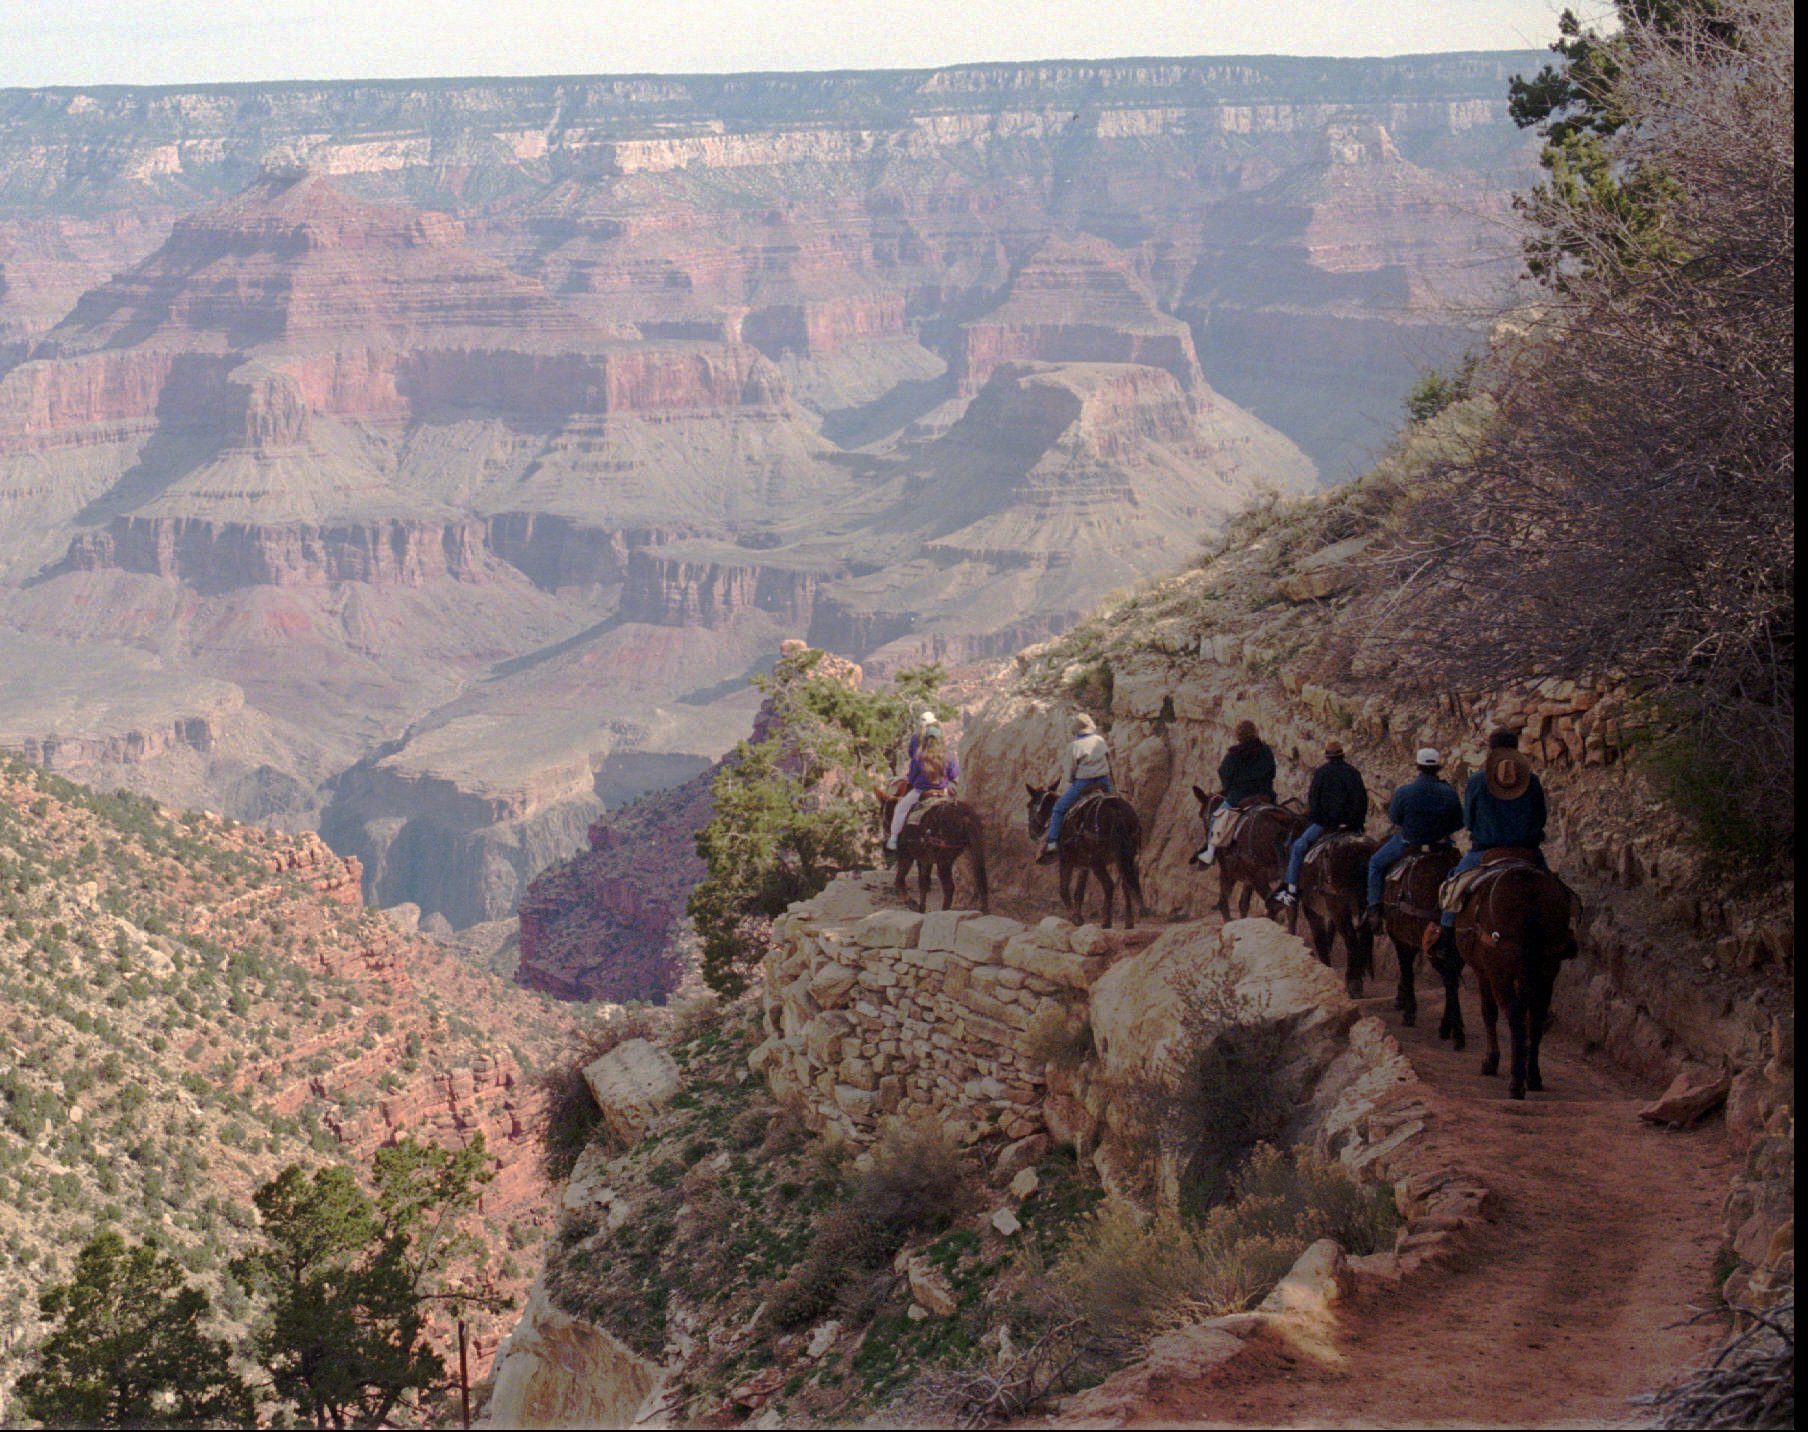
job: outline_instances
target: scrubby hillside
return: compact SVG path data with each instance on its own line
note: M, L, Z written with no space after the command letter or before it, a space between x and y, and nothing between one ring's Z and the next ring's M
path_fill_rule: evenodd
M245 1310L243 1294L224 1272L255 1218L250 1193L289 1162L366 1164L373 1149L403 1135L457 1146L481 1131L496 1162L483 1213L503 1282L520 1289L535 1264L546 1190L528 1134L540 1104L524 1077L555 1043L567 1022L554 1004L462 965L363 908L357 870L312 837L288 838L198 812L170 813L139 797L94 792L12 761L0 768L0 1020L9 1032L0 1070L0 1312L12 1355L35 1326L35 1292L68 1273L76 1248L103 1224L168 1247L234 1317ZM480 1353L495 1343L495 1329L479 1327Z

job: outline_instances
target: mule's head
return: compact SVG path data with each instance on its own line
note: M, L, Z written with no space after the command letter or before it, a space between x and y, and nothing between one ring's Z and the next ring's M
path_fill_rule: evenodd
M1042 839L1048 827L1057 798L1057 791L1052 787L1025 785L1028 796L1028 816L1027 825L1029 837L1036 840Z
M1218 797L1206 791L1198 785L1193 785L1192 790L1199 808L1199 816L1209 835L1212 812Z

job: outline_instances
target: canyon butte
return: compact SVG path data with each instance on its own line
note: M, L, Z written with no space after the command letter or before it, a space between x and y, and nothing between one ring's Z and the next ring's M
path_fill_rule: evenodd
M0 745L81 779L320 835L362 866L365 898L466 926L510 914L533 873L578 848L603 809L696 776L748 729L757 699L746 680L791 635L884 672L915 661L999 657L1064 630L1108 592L1174 566L1252 497L1340 482L1373 458L1414 376L1474 341L1466 317L1511 280L1517 261L1499 219L1533 152L1505 112L1506 79L1538 56L1472 53L1364 61L1215 59L988 65L905 72L0 91Z

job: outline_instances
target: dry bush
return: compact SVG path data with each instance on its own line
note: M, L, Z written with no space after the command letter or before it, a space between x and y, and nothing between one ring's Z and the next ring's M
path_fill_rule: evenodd
M1138 1077L1117 1092L1120 1130L1151 1191L1159 1186L1164 1164L1178 1173L1182 1208L1190 1214L1202 1213L1227 1197L1238 1169L1258 1146L1284 1139L1292 1113L1291 1100L1277 1078L1287 1056L1287 1025L1267 1017L1265 1001L1239 993L1232 970L1220 961L1197 971L1178 991L1181 1033L1161 1066Z
M545 1094L546 1106L539 1133L541 1166L549 1181L564 1181L600 1123L600 1113L582 1073L586 1067L628 1040L650 1037L654 1026L650 1013L634 1008L612 1008L575 1030L564 1056L532 1075L532 1085Z
M778 1327L798 1327L829 1312L842 1292L866 1273L882 1268L914 1234L941 1231L966 1207L969 1171L961 1154L938 1123L922 1121L890 1125L873 1149L868 1166L849 1178L844 1198L819 1215L811 1248L803 1263L773 1291L768 1316ZM845 1166L845 1156L835 1166Z
M1346 1170L1304 1148L1286 1152L1264 1145L1255 1151L1232 1183L1229 1198L1199 1223L1168 1212L1146 1218L1123 1200L1113 1199L1096 1213L1048 1272L1047 1283L1058 1302L1044 1320L1052 1324L1076 1320L1089 1357L1122 1361L1163 1331L1201 1318L1246 1310L1266 1296L1308 1246L1322 1238L1334 1238L1353 1254L1391 1246L1396 1221L1390 1192L1362 1187Z
M1061 1006L1047 1008L1033 1020L1025 1032L1022 1049L1031 1060L1070 1072L1078 1069L1094 1052L1093 1032L1089 1021L1078 1010Z
M1746 1326L1723 1342L1712 1363L1645 1401L1661 1410L1657 1426L1667 1429L1697 1428L1780 1429L1793 1427L1794 1313L1792 1289L1782 1302L1769 1309L1737 1308Z

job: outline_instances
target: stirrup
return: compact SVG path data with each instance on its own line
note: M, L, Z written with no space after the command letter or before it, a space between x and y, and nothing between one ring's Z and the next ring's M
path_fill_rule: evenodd
M1297 906L1299 897L1296 889L1288 885L1282 885L1270 896L1271 901L1284 907L1291 908Z
M1192 857L1193 861L1203 866L1211 866L1215 857L1215 847L1209 844Z

